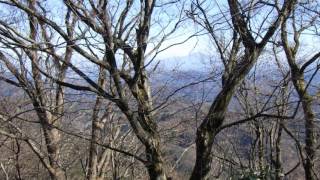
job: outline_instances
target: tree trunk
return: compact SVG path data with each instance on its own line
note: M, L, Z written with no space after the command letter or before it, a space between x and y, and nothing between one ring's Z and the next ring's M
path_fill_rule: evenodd
M233 84L235 86L224 86L224 88L218 95L211 107L207 116L204 121L200 126L197 131L196 144L196 162L192 174L190 178L192 180L204 180L209 178L209 174L211 167L212 156L211 153L213 141L216 134L216 130L222 125L228 105L231 99L232 95L237 83ZM241 81L241 79L238 80Z
M192 174L190 178L192 180L202 180L209 179L209 174L211 167L212 157L211 152L213 140L213 136L212 133L207 130L199 129L197 130L196 147L196 161Z
M98 155L98 147L97 143L101 137L101 132L104 127L104 123L100 122L99 115L99 109L102 109L101 108L103 97L99 96L97 96L93 110L92 118L91 137L89 153L89 161L87 179L92 180L96 180L98 176L99 172L98 165ZM105 89L106 83L106 71L105 69L100 67L99 72L98 85L104 89Z
M149 175L150 180L167 180L167 176L166 176L164 168L164 164L160 148L160 142L159 138L155 138L151 140L151 145L147 145L146 148L146 156L148 163L146 165Z
M306 179L310 180L314 180L316 179L315 175L315 171L314 164L315 155L316 145L315 147L316 142L314 117L315 117L313 112L311 108L311 102L309 98L305 98L302 102L303 108L305 115L304 114L305 120L305 140L306 148L305 146L306 154L306 158L304 167L305 171L305 175Z
M46 144L49 160L49 162L51 166L54 170L54 172L49 172L52 180L62 180L66 179L64 171L62 169L59 164L60 146L59 148L60 138L60 134L58 130L54 128L50 127L45 127L43 128Z
M92 180L96 180L97 178L97 174L98 156L98 148L96 143L98 140L99 133L97 128L97 123L98 123L96 118L94 118L92 124L92 130L90 146L89 155L89 161L88 170L87 179Z
M66 177L64 171L60 170L61 169L56 169L54 174L52 173L50 173L50 176L52 180L66 180Z
M50 112L46 112L46 110L42 108L35 101L34 103L34 107L36 107L37 114L43 131L48 157L50 167L47 168L51 177L51 179L56 180L61 180L66 179L65 174L65 173L59 164L59 158L61 151L60 153L61 148L60 147L61 135L58 129L54 128L59 126L59 121L57 117L53 116Z
M315 119L315 115L312 109L312 97L309 95L307 90L308 86L304 76L304 72L305 68L301 67L297 64L297 52L299 48L300 44L299 42L299 38L303 30L302 29L298 30L294 28L294 40L295 44L293 46L289 44L288 37L288 31L286 25L286 21L283 21L281 29L281 38L285 53L286 53L288 63L290 67L292 81L297 92L299 96L299 100L301 101L304 115L305 125L305 150L306 156L304 160L303 165L305 172L305 178L308 180L313 180L317 179L315 172L314 165L316 145Z
M309 180L316 180L314 164L316 147L315 118L314 111L313 113L312 106L312 98L308 93L306 89L306 86L303 74L299 71L295 69L293 69L291 73L292 73L292 77L294 85L299 95L299 97L301 101L304 114L305 124L305 144L306 158L304 161L305 178Z
M254 125L256 126L256 135L258 139L258 168L260 173L259 177L262 179L265 179L266 173L265 175L265 171L264 154L264 141L263 143L264 137L263 130L261 126L263 125L258 122L255 122L258 124Z
M281 145L282 129L283 123L282 121L284 120L280 120L280 121L277 138L276 140L275 149L276 156L275 159L275 180L283 180L284 176L282 167L281 156Z

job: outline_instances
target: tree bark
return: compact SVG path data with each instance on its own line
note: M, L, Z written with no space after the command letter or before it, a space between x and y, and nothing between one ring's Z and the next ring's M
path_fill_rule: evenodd
M291 78L298 95L301 102L304 115L305 125L305 147L306 157L303 161L303 165L305 173L305 178L309 180L313 180L317 179L315 172L314 164L315 158L316 146L315 115L312 109L312 102L313 100L307 90L307 83L304 76L304 69L298 66L296 59L296 55L299 48L299 40L300 32L294 29L294 37L295 43L292 48L289 44L287 30L286 21L283 21L281 28L281 38L284 49L290 69L291 73Z
M160 139L158 138L153 138L151 139L150 140L150 145L146 145L146 156L148 163L146 165L148 172L150 180L167 180L167 177L165 173L164 163L161 152L160 143Z
M304 163L305 177L306 179L310 180L314 180L316 179L315 172L315 166L314 166L316 147L316 137L315 128L316 130L315 123L315 115L312 109L312 97L306 92L306 88L304 80L304 78L302 75L297 79L299 80L294 80L294 84L299 95L301 101L304 114L305 124L305 144L306 158Z
M101 136L101 132L104 126L104 125L99 119L99 110L101 107L103 97L97 95L95 104L93 109L91 133L91 137L89 153L89 161L87 178L90 180L96 180L99 173L98 166L98 147L97 143L99 140ZM105 89L106 83L106 71L104 68L100 68L99 72L98 85L103 89Z
M251 31L248 27L248 20L243 17L239 6L239 2L236 0L228 0L230 11L234 33L239 33L241 42L244 47L244 55L239 59L229 59L229 63L234 63L235 65L231 71L223 76L222 89L212 104L206 117L197 130L196 145L196 162L190 180L196 180L208 179L212 160L211 151L216 131L223 123L228 106L235 90L249 72L257 60L266 45L277 29L284 18L290 14L295 3L295 0L291 0L285 1L280 11L278 16L268 29L260 43L257 43L253 37ZM238 50L230 57L237 57Z
M204 121L197 130L196 143L196 160L194 168L192 174L190 178L192 180L196 180L200 179L202 180L209 179L209 174L211 167L212 157L211 152L214 139L215 135L215 130L219 128L222 125L228 105L230 101L234 90L236 86L242 79L241 78L236 81L233 86L224 86L223 90L219 93L216 99L211 107L207 116Z
M196 146L196 160L194 168L190 178L192 180L196 180L201 179L206 180L204 179L209 179L209 174L211 167L212 157L211 153L213 140L213 136L211 132L207 130L198 129L197 131Z
M97 178L97 174L98 156L98 148L96 142L97 142L99 133L97 127L97 123L98 123L96 119L93 119L92 125L91 138L90 144L89 157L89 161L87 178L90 180L96 180Z
M281 149L281 143L283 124L282 120L280 120L279 125L279 127L275 144L275 155L276 153L275 162L275 179L278 180L283 180L284 178L284 176L282 166Z
M38 105L35 103L34 107L36 108L37 114L39 118L40 124L41 124L45 140L45 144L47 149L48 157L51 170L48 171L52 180L62 180L66 179L65 173L59 164L60 149L60 145L61 135L58 129L54 128L59 126L58 122L56 117L51 115L51 113L47 112Z
M313 180L317 179L315 175L315 166L314 166L316 147L316 135L315 128L316 130L315 121L315 115L312 109L312 97L308 94L303 74L296 68L298 67L292 65L291 68L292 80L295 88L298 93L299 97L300 98L303 110L305 123L305 147L306 157L303 164L304 169L305 173L305 178L309 180Z

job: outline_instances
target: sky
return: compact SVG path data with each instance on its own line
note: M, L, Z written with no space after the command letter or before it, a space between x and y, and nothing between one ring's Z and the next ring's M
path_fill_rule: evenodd
M183 43L172 47L164 51L157 56L156 60L160 60L162 64L168 67L174 68L180 65L182 68L187 69L203 68L204 64L209 61L209 57L205 57L215 54L215 49L213 44L210 40L206 34L202 36L194 37ZM178 6L170 6L169 9L166 5L165 9L160 9L155 15L160 12L161 16L155 16L155 21L154 25L159 28L152 29L151 36L157 34L157 31L161 31L161 27L165 27L166 23L170 22L171 23L168 28L164 33L170 31L170 28L174 25L174 21L179 11L181 4ZM177 31L164 42L160 48L161 49L165 48L173 44L185 41L189 36L193 34L200 29L195 23L190 20L186 20ZM311 54L320 48L318 46L319 39L312 36L304 36L303 43L304 54ZM51 1L46 1L47 5L56 8L52 8L53 18L57 22L63 23L63 13L61 13L61 1L55 1L49 0ZM220 12L220 8L224 8L226 1L220 1L215 0L209 2L211 3L204 4L204 8L208 9L209 13L214 15ZM149 43L149 49L153 48L152 47L152 42ZM188 9L190 5L185 4L185 8ZM221 33L221 35L225 35L226 34ZM119 1L125 2L124 0ZM180 1L183 2L188 2L186 1Z

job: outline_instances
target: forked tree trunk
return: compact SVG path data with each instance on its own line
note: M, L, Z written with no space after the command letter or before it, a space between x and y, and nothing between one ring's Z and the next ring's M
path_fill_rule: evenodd
M219 128L223 123L228 106L235 90L249 72L257 60L264 48L279 26L284 17L288 16L294 6L295 0L285 1L280 11L277 19L270 25L260 43L257 43L253 37L251 31L248 27L248 20L243 17L241 12L238 0L228 0L233 28L235 29L235 33L239 33L242 44L245 48L243 56L239 59L237 59L237 51L232 57L236 57L233 59L228 59L230 64L231 63L235 64L230 72L225 71L226 75L224 75L222 85L223 86L221 92L219 93L211 106L209 111L206 117L197 130L196 145L196 162L190 180L203 180L209 178L212 158L211 153L214 138Z

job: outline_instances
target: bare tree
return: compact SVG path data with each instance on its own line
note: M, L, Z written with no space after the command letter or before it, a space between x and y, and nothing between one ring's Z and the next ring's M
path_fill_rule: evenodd
M230 15L232 20L233 37L230 44L230 50L226 52L227 48L222 46L215 32L214 26L208 18L206 11L201 7L201 3L197 0L194 4L200 11L201 16L200 23L210 34L218 49L219 54L225 66L225 68L222 80L222 89L218 94L214 100L206 117L199 126L197 131L196 144L197 153L196 154L196 161L191 178L192 179L208 179L211 166L212 157L211 152L213 144L214 138L216 136L217 130L223 124L227 108L235 90L247 74L258 59L269 40L276 31L283 19L289 15L294 7L296 1L284 1L281 8L279 3L272 4L261 2L255 2L251 1L247 2L242 5L236 0L229 0L228 2ZM256 33L251 30L250 23L252 19L252 11L257 9L260 3L267 6L271 6L271 12L276 11L277 14L270 25L266 25L262 21L261 29L267 29L263 34L259 29ZM243 54L239 56L240 48L241 43L244 47ZM258 38L261 42L256 42ZM192 12L191 14L197 14Z
M36 22L46 29L50 30L60 42L52 45L46 41L44 42L50 47L46 48L33 41L30 41L32 48L28 46L21 46L26 51L31 51L30 55L36 54L39 51L50 56L64 67L68 67L86 82L88 86L79 85L67 82L62 78L56 78L45 71L36 60L32 60L36 77L43 75L57 83L59 87L64 86L77 90L94 92L101 98L106 99L115 104L126 117L137 137L145 147L145 154L146 160L139 159L148 170L151 179L166 179L166 175L165 170L160 143L161 139L159 135L156 119L154 117L154 110L148 77L147 66L151 63L154 58L153 56L161 52L160 48L165 39L177 29L181 21L182 12L178 12L178 18L172 21L162 22L153 22L153 13L156 8L160 10L177 2L172 1L155 3L157 2L153 0L145 0L137 2L131 0L115 2L104 1L79 1L67 0L63 1L62 7L67 9L67 14L64 20L69 23L69 17L76 17L80 21L77 23L76 36L72 36L69 31L71 26L66 23L66 27L62 27L53 19L45 14L51 8L40 3L31 2L25 3L23 1L11 0L0 2L18 10L29 17L32 22ZM58 55L52 49L52 47L58 47L65 44L67 49L74 51L83 59L88 63L92 63L100 72L99 81L95 82L88 74L73 62ZM105 76L109 76L111 88L106 89L105 84ZM151 26L157 24L159 29L154 28L156 32L150 35ZM88 177L95 178L95 172L90 168ZM95 164L95 157L91 156L90 163ZM148 46L151 40L155 41L155 46ZM100 100L97 99L97 107L100 106ZM96 132L93 128L93 140ZM96 147L92 144L93 152ZM9 24L6 31L11 28ZM93 122L94 126L99 122ZM51 131L57 131L53 127ZM151 49L147 51L147 46ZM96 121L95 116L92 120ZM17 36L21 35L16 32Z
M55 127L59 127L61 118L64 111L64 88L60 85L54 85L50 79L44 77L39 70L39 66L43 66L42 59L52 59L52 62L48 63L46 71L54 73L56 78L60 81L64 81L67 70L67 66L59 61L59 57L65 62L70 62L72 54L72 49L66 46L64 56L58 56L56 50L52 43L53 39L45 24L40 21L31 15L27 16L29 35L22 32L21 33L9 25L16 23L5 19L1 19L1 39L2 49L0 53L0 59L17 81L11 80L4 76L0 77L7 82L24 90L29 97L32 103L42 128L46 144L46 152L44 153L33 143L26 138L26 141L32 149L38 156L43 164L49 172L52 179L65 179L65 174L59 162L61 133ZM73 38L74 28L76 19L67 12L65 24L67 27L67 33L70 38ZM40 47L47 50L50 55L43 55L37 50L39 39L45 43ZM37 1L28 1L25 6L32 11L36 11ZM29 72L28 63L32 64ZM20 66L15 66L17 61ZM48 160L46 157L44 154L48 154ZM47 12L41 11L45 14Z
M6 101L5 97L1 97L0 118L0 146L13 160L9 163L0 163L1 176L8 179L14 176L18 179L26 178L22 162L23 156L38 157L38 168L30 175L39 174L37 178L66 179L76 174L75 178L98 179L144 178L166 180L181 176L180 167L187 157L188 165L181 167L191 172L190 179L232 178L238 175L245 175L248 169L250 176L265 179L282 179L303 166L306 179L317 179L316 160L318 134L316 124L315 96L312 81L319 69L317 63L320 53L315 53L301 64L299 51L303 33L317 32L319 13L315 2L299 2L295 0L273 1L254 0L215 2L203 0L182 1L176 0L120 0L116 1L98 0L66 0L54 2L35 0L0 0L1 11L0 26L0 81L13 87L20 93L16 101ZM186 30L179 29L188 18L212 44L215 61L211 65L217 71L202 79L198 78L189 84L168 86L171 82L153 82L151 75L159 70L158 54L177 44L181 44L196 36L188 26ZM254 66L266 56L274 58L281 72L281 80L257 87ZM304 117L304 142L291 131L295 129L288 120L300 121L295 117L300 114L299 107L301 103ZM289 152L298 154L294 167L286 166L283 142L295 145ZM203 91L200 100L184 99L178 94L188 88L193 92L199 88ZM243 148L237 133L241 124L241 131L249 134L250 144ZM183 42L170 42L169 37L181 33L189 32L183 35ZM281 53L285 54L289 66L290 74L279 59ZM298 102L290 102L294 97L290 89L292 84L299 97ZM213 95L206 84L210 80L213 89L218 89L217 94ZM165 81L176 75L165 72ZM233 100L237 100L238 109L234 112ZM248 150L248 156L240 154L244 149ZM190 11L183 10L190 3ZM176 140L185 141L178 145ZM188 174L178 178L188 178ZM218 78L222 85L215 82ZM195 157L189 157L194 151ZM214 97L209 102L207 97Z
M281 27L281 43L284 49L290 69L291 75L291 79L294 85L295 89L298 94L302 107L304 116L305 124L305 156L303 159L303 165L305 172L305 178L311 180L318 179L316 173L315 166L316 144L317 134L318 134L316 126L315 114L312 103L314 99L308 90L308 88L313 77L317 72L319 67L316 67L315 72L309 81L307 80L305 76L307 69L313 65L317 61L320 56L319 52L315 54L309 59L304 60L303 64L301 65L298 64L298 53L301 47L300 48L301 35L306 31L314 26L316 21L319 17L319 14L314 14L313 11L308 11L308 8L314 8L316 9L319 5L316 3L312 3L308 4L302 4L299 8L295 10L293 14L282 22ZM307 16L308 18L304 17L306 21L303 23L299 23L303 16ZM289 38L293 38L293 42L289 41ZM289 24L291 25L290 29L286 26ZM293 35L288 35L291 30Z

